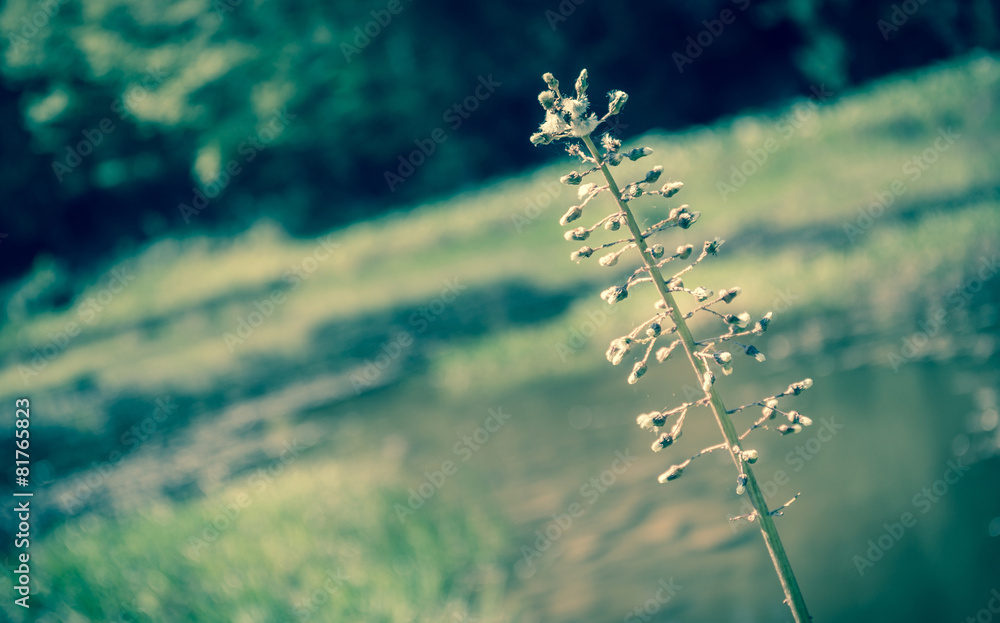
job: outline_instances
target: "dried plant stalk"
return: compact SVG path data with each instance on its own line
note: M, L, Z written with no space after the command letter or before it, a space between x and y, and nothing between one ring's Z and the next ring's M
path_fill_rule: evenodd
M791 385L783 392L728 411L715 386L714 363L725 376L732 372L733 355L722 347L734 346L761 362L765 356L754 346L736 341L741 338L765 333L772 317L768 312L749 329L750 315L721 313L712 306L731 303L741 290L737 288L723 290L716 296L704 287L686 288L681 278L709 255L714 255L724 241L717 239L705 242L701 253L694 261L667 279L661 269L671 261L689 259L694 247L684 244L668 257L662 245L646 242L655 234L674 227L688 229L701 215L684 205L670 211L668 217L643 231L630 208L631 200L650 195L669 199L683 188L680 182L668 182L655 191L648 188L661 177L663 166L653 167L644 178L620 188L609 167L618 165L626 158L634 161L653 153L650 148L636 148L622 153L619 140L607 133L601 137L602 153L591 136L607 121L620 113L627 100L627 93L612 90L608 112L600 119L589 110L587 73L584 69L575 83L575 95L562 95L558 81L549 73L542 77L549 88L539 95L539 102L546 111L545 121L531 139L536 146L566 140L569 152L589 167L582 172L574 171L562 177L561 182L579 187L580 205L571 206L559 223L565 226L583 216L585 206L602 192L609 192L618 210L600 219L591 227L575 227L564 234L567 240L585 241L599 227L616 232L624 223L630 236L596 247L584 246L570 255L577 262L592 256L596 251L624 245L600 258L601 266L615 266L623 254L635 248L643 263L624 284L610 287L600 295L611 305L625 299L632 287L651 281L659 295L656 314L628 334L612 341L606 356L612 364L619 365L635 344L646 345L644 356L635 363L627 381L633 385L646 373L648 361L658 340L667 339L671 342L655 352L657 361L665 361L680 343L700 382L705 397L668 410L642 414L636 419L640 426L659 432L673 418L668 432L660 433L652 445L655 452L672 445L680 436L688 409L706 405L712 412L725 441L705 449L660 475L660 483L676 480L693 460L713 450L727 449L737 470L737 494L747 494L755 511L733 520L757 520L795 622L804 623L811 619L773 518L781 513L798 495L778 509L770 511L750 465L757 461L757 450L742 450L741 443L756 428L769 428L767 423L781 413L789 422L774 429L783 434L792 434L811 424L811 420L795 411L778 410L778 399L799 394L813 385L810 378ZM686 321L698 313L717 315L727 326L726 333L696 342ZM738 435L731 415L754 405L762 407L762 415L745 433ZM684 314L674 298L676 293L693 295L699 305ZM605 183L582 183L588 175L600 171Z

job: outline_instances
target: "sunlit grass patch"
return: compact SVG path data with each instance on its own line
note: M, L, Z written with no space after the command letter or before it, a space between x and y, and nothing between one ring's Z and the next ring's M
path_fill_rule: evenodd
M506 583L499 559L506 534L499 520L475 499L458 508L438 498L409 514L399 514L397 504L406 507L408 493L383 486L385 468L374 464L281 465L276 462L195 503L174 505L153 502L142 512L112 519L89 515L63 526L32 547L36 587L29 619L7 602L3 607L13 621L37 620L44 613L59 620L204 621L449 621L459 614L485 621L503 620L499 605Z

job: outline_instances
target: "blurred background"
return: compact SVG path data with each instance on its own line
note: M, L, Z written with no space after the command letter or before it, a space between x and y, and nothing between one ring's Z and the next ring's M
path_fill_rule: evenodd
M655 477L720 436L708 411L691 412L682 442L655 455L634 416L684 402L696 380L681 360L659 364L635 386L602 357L608 343L649 316L651 291L609 308L597 295L632 269L571 262L558 220L577 194L556 180L577 165L558 146L534 147L527 140L543 118L536 99L546 70L570 85L582 67L590 69L592 106L602 112L611 89L627 90L630 102L609 131L654 155L616 170L619 181L641 176L655 163L686 186L677 198L633 204L646 225L667 207L688 203L703 214L695 228L662 236L666 248L722 236L727 244L685 279L688 286L744 288L733 310L775 314L771 330L756 342L767 362L743 361L718 385L730 406L771 395L806 376L816 381L793 405L816 423L797 436L755 432L759 477L772 507L803 493L777 523L815 620L992 621L1000 589L998 254L1000 243L1000 16L991 0L882 2L790 0L693 1L663 4L590 0L426 5L403 0L285 6L262 0L109 1L10 0L0 8L0 160L0 401L10 413L0 446L14 447L14 399L31 400L31 613L3 599L0 617L15 621L627 621L788 621L790 617L756 526L728 520L746 511L726 456L701 457L681 480L660 486ZM13 514L0 521L3 594L17 581ZM600 197L586 219L611 211ZM0 488L12 500L13 475Z

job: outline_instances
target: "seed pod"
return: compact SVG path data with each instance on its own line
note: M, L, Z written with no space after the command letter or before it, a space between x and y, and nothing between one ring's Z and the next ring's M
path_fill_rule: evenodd
M544 82L548 85L548 87L554 91L557 91L559 83L555 78L552 73L546 71L542 78Z
M636 420L639 427L643 429L652 430L653 428L661 426L664 422L666 418L661 412L657 411L651 411L653 412L640 414Z
M812 378L807 378L802 381L792 384L786 389L784 393L789 394L798 395L807 389L811 388L813 384Z
M762 415L773 419L776 414L774 410L778 405L778 401L775 399L771 399L765 402L765 406L762 410Z
M675 465L663 473L658 477L658 482L663 483L674 480L682 476L684 467L680 465Z
M791 424L797 424L803 426L810 426L812 423L812 419L802 415L796 411L792 410L785 415Z
M602 256L599 260L599 265L607 267L613 266L617 264L619 259L620 253L616 252L612 252Z
M676 253L679 259L683 260L688 258L691 254L693 250L693 246L689 244L677 247Z
M616 231L621 228L621 223L619 218L615 217L610 219L605 222L604 227L607 230L612 231Z
M582 199L593 192L597 185L593 183L587 183L579 186L578 191L578 199Z
M583 211L581 206L576 205L570 207L568 211L562 216L559 223L563 226L567 225L571 222L577 220L581 216Z
M712 295L712 291L703 287L699 286L692 290L691 292L696 298L700 302L704 301Z
M750 464L756 463L758 459L758 451L751 449L740 453L740 458L744 461Z
M608 304L614 304L628 297L628 289L623 286L613 286L602 292L602 298L608 302Z
M766 332L772 316L772 312L767 312L755 325L753 332L754 334L759 336Z
M678 225L683 229L688 229L700 218L700 214L699 210L694 212L686 212L682 214L678 217Z
M746 347L746 354L754 357L759 362L764 362L766 359L765 355L758 350L754 345L750 345Z
M655 355L658 362L662 362L666 360L670 355L673 350L668 347L662 347L658 349Z
M802 426L799 424L793 424L789 425L781 425L776 428L782 435L787 435L797 433L802 431Z
M727 352L720 352L713 355L715 361L720 365L728 364L732 361L732 357L731 353Z
M652 444L652 451L657 452L664 448L668 447L681 436L680 430L673 431L661 434Z
M650 248L650 252L653 257L657 259L661 258L664 254L665 250L663 246L659 244L655 244Z
M587 239L590 235L590 231L583 227L578 227L571 230L565 231L564 238L568 241L576 240L577 241L583 241Z
M594 249L588 246L583 246L577 251L571 253L571 260L574 261L579 262L581 259L590 257L593 253Z
M608 116L618 115L621 112L627 102L628 96L625 92L616 90L611 92L609 95L610 99Z
M579 185L584 177L577 171L573 171L559 178L560 183L571 185Z
M532 134L530 138L530 142L535 146L544 145L551 143L553 139L551 135L541 132L537 132Z
M654 322L649 325L645 331L646 335L653 338L658 337L661 333L662 328L659 323Z
M620 364L625 355L629 352L632 343L632 339L626 336L611 341L609 348L606 353L606 359L614 365Z
M669 290L680 290L684 289L684 284L681 278L671 278L666 284Z
M745 486L748 481L748 477L744 474L740 473L737 478L737 486L736 491L737 495L742 495L745 491Z
M682 182L677 181L675 182L670 182L666 184L661 188L661 192L665 198L669 198L675 195L683 186Z
M635 363L632 372L628 378L628 383L633 384L637 383L638 379L642 377L645 373L647 369L646 364L641 361Z
M720 291L720 296L725 303L731 303L734 298L741 292L741 288L737 287L733 287L735 288Z
M587 69L583 69L576 80L575 87L576 94L578 99L582 99L585 95L589 85Z
M659 178L662 173L663 169L662 165L658 165L653 167L654 168L647 173L643 181L645 183L655 183Z
M641 158L652 154L653 150L648 147L639 147L628 151L625 155L632 161L635 161Z
M749 322L750 318L749 314L747 312L743 312L737 315L727 314L723 316L724 320L729 324L731 324L741 328L745 326Z
M644 192L642 188L636 184L630 184L627 188L625 194L627 194L629 198L628 200L640 197Z

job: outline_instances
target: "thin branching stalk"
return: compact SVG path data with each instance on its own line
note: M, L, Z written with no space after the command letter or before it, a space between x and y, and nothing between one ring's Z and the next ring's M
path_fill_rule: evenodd
M587 70L575 82L575 95L560 92L558 81L549 73L542 77L549 89L539 94L539 102L546 111L545 121L531 138L532 144L543 145L562 140L569 142L568 152L585 163L584 172L572 171L559 181L579 188L580 204L572 206L560 220L562 226L581 218L585 209L598 194L608 191L614 199L617 211L605 216L590 227L575 227L565 232L566 241L585 241L600 227L615 232L625 224L630 236L592 247L584 246L570 255L577 263L598 251L623 245L599 258L600 266L614 266L632 248L641 256L642 264L623 284L607 288L600 296L611 305L628 298L630 289L651 282L660 296L656 313L626 335L612 341L606 356L613 365L621 364L634 345L645 345L627 380L633 385L647 372L647 364L660 338L670 342L656 351L655 361L664 362L680 343L703 389L704 397L667 410L640 414L636 423L659 434L651 449L657 452L679 440L689 408L710 407L725 441L703 449L659 476L661 484L678 479L692 461L715 450L728 450L737 471L737 495L748 494L754 512L732 519L757 521L796 623L807 623L811 619L774 521L800 494L775 510L769 509L751 467L758 459L757 450L741 448L743 441L756 429L776 430L783 435L797 433L813 421L793 410L778 409L779 399L797 395L812 386L811 378L789 385L785 391L728 411L715 385L714 364L725 376L733 372L733 355L725 348L738 348L761 363L766 358L755 346L737 341L764 334L772 318L769 311L749 329L750 314L722 313L713 307L733 302L741 288L722 289L717 296L704 287L688 288L681 279L710 255L715 255L724 240L706 241L700 254L667 279L661 269L671 261L686 261L693 255L693 245L682 245L670 256L661 244L650 244L651 237L670 228L689 229L701 215L684 205L670 210L669 216L644 230L639 226L630 204L642 196L673 197L684 184L670 181L657 190L649 187L661 177L663 166L653 167L642 179L620 188L610 169L627 159L633 162L652 153L646 146L621 152L621 142L609 133L601 136L602 153L592 136L602 124L620 113L628 97L624 92L611 91L608 113L599 119L589 110ZM696 341L686 321L699 313L715 316L726 325L727 333ZM752 406L762 406L762 415L740 436L730 416ZM675 298L677 292L693 296L699 304L683 313ZM586 177L600 171L607 185L583 183ZM766 422L781 414L790 422L771 429ZM661 326L669 320L674 326ZM669 431L660 433L669 423Z
M737 470L746 475L746 488L760 524L761 531L783 588L789 606L797 623L806 623L811 619L797 581L765 499L750 465L741 458L739 449L740 441L733 423L714 384L711 384L706 393L717 423L724 436ZM601 169L636 244L646 268L670 315L689 360L699 379L703 379L709 368L704 360L696 355L695 343L686 321L668 288L655 260L650 253L646 242L628 204L621 200L621 193L616 182L607 165L602 163ZM581 139L595 160L600 161L601 157L590 135L585 135Z

